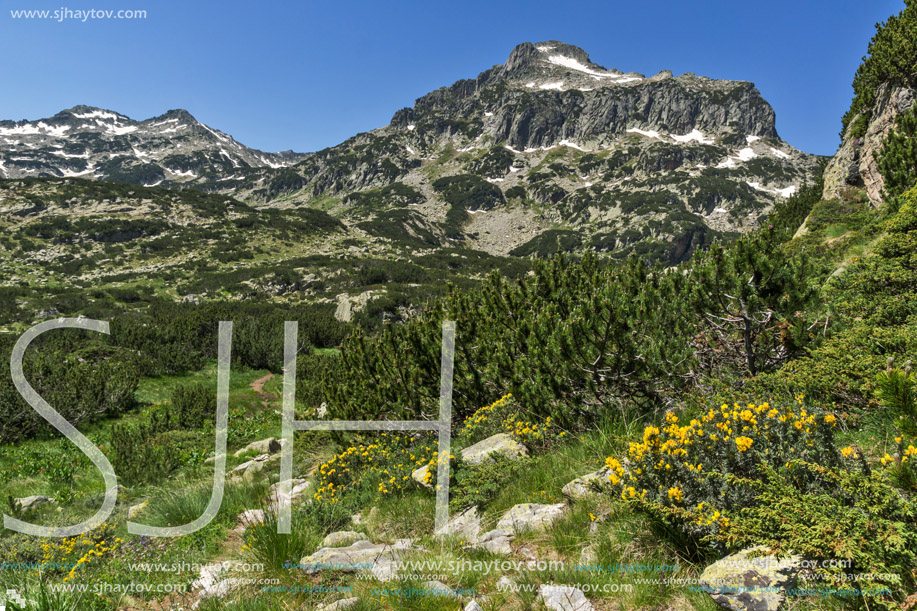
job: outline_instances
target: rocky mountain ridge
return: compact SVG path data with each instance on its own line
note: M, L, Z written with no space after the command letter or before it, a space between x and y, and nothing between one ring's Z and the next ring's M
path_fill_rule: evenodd
M116 112L88 106L77 106L58 113L52 117L33 121L0 121L0 178L80 177L152 186L174 186L189 182L208 183L224 181L257 167L282 168L296 163L304 155L293 153L266 153L245 147L230 136L201 123L185 110L171 110L162 115L141 121L136 121Z
M357 135L336 146L308 154L269 154L249 149L178 110L140 123L109 111L81 106L37 122L0 122L0 173L6 177L87 177L149 186L186 187L232 196L256 208L318 208L399 253L424 252L450 245L514 257L591 250L621 255L632 251L672 264L717 238L730 238L757 225L778 198L788 197L814 178L818 161L779 139L773 110L751 83L661 72L653 77L598 66L583 49L557 41L516 45L505 62L419 98L412 107L396 111L389 125Z

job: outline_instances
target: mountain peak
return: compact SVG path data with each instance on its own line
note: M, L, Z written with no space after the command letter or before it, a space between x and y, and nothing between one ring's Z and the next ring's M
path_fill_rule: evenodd
M579 47L555 40L550 40L535 43L527 42L517 45L510 54L507 60L495 73L498 77L519 83L528 87L538 87L552 89L575 87L586 89L590 87L629 83L643 80L644 76L633 73L624 74L616 70L609 70L602 66L591 61L588 53Z
M186 109L172 109L157 117L150 119L152 121L176 120L183 124L191 124L200 123Z

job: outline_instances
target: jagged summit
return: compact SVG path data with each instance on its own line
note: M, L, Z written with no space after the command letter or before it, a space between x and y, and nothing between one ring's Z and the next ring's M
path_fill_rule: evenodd
M139 121L114 111L87 105L77 105L48 118L31 121L0 121L0 178L49 177L79 177L115 180L153 186L188 182L217 183L240 179L245 172L261 168L282 168L300 161L304 156L298 153L267 153L246 147L229 136L200 122L185 109L174 109L155 117Z
M609 70L591 61L587 52L576 46L553 40L536 43L527 42L516 46L498 73L498 77L511 80L520 79L535 79L524 84L549 89L571 88L575 86L620 84L636 82L646 78L642 75L634 73L625 74L615 70Z

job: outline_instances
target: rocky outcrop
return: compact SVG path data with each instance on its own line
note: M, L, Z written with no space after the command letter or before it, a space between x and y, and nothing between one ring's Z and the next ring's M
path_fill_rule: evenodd
M300 567L310 574L325 570L352 572L360 570L371 571L376 578L385 581L395 577L393 562L407 551L421 549L414 546L410 539L397 540L394 544L377 544L367 540L358 541L348 546L340 547L324 547L309 556L303 557L300 562Z
M878 207L883 200L884 180L878 168L877 154L881 151L884 140L893 126L897 117L912 108L917 97L917 91L904 87L896 87L883 84L877 92L875 104L869 113L867 127L864 133L857 133L852 127L865 118L857 116L851 121L838 152L825 169L823 199L841 198L850 187L864 188L872 206Z
M523 445L516 441L509 434L501 433L487 438L461 450L462 461L468 464L475 465L491 460L493 456L498 455L511 459L519 458L528 456L528 451Z
M508 511L504 515L497 523L497 529L516 534L532 530L544 530L565 513L566 507L565 503L551 504L542 504L526 503L514 506Z
M794 586L799 572L800 556L792 556L780 559L766 554L769 550L759 546L746 549L726 557L707 567L700 576L702 586L718 605L730 611L777 611L785 598L785 591Z
M472 543L478 540L482 526L481 519L477 507L473 506L451 517L447 524L435 532L436 537L450 536L459 537L468 542Z
M27 497L17 498L13 500L14 507L19 511L23 512L32 510L42 505L48 504L57 503L57 500L53 498L41 495L33 495Z
M547 609L551 611L594 611L594 607L581 590L572 586L550 585L546 585L539 586L539 597Z
M323 539L322 546L326 548L347 547L359 541L368 541L368 537L364 533L353 531L337 531L329 534Z
M241 579L230 577L222 577L228 568L224 563L212 563L201 568L200 575L190 586L197 591L198 602L194 606L196 607L200 601L213 598L222 599L226 597L238 588L242 583Z
M267 454L273 454L279 452L282 447L281 441L272 437L265 439L252 442L235 452L234 456L238 457L249 451L255 451L258 455Z
M230 481L239 481L241 480L250 481L266 469L276 466L280 460L280 454L262 454L235 467L230 473Z
M295 503L303 499L313 485L313 481L304 479L295 478L289 483L290 488L288 497L281 490L281 481L270 486L268 493L268 508L274 512L278 504L281 500L288 499L290 503Z
M569 482L562 489L563 495L572 501L578 501L586 499L597 494L601 486L608 483L608 468L603 468L595 472L584 475Z

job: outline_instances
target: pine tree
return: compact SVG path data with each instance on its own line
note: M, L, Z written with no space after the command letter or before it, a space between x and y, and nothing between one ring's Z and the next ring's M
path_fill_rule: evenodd
M753 376L770 369L798 354L815 336L813 332L819 309L818 292L811 282L811 271L804 257L790 257L780 250L777 230L770 228L746 236L728 247L718 244L695 258L690 274L693 306L701 316L698 334L695 339L698 355L707 370L711 372L725 367Z

